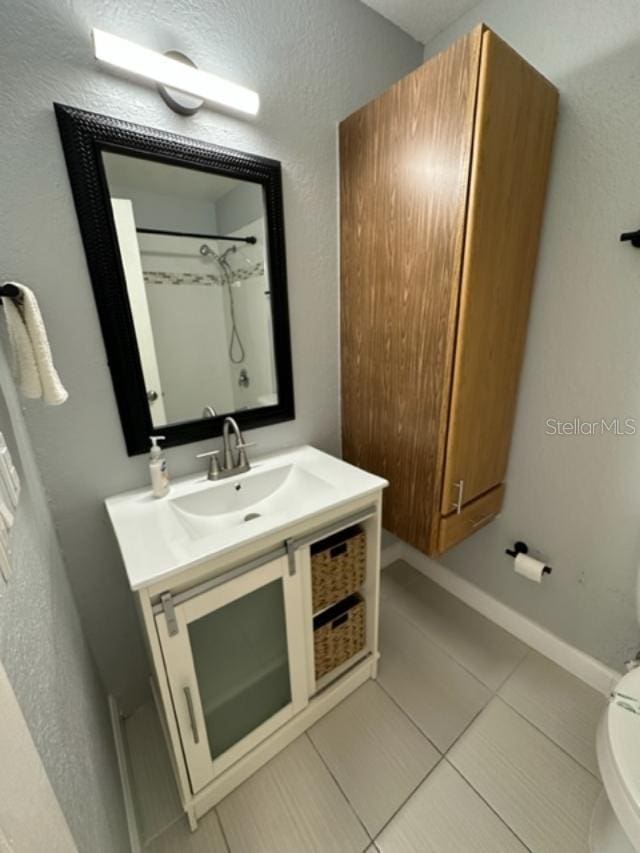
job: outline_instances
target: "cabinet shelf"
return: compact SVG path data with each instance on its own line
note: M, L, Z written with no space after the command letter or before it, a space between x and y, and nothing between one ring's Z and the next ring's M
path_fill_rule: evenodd
M234 691L229 691L226 696L215 697L219 700L203 709L212 758L217 759L255 728L255 706L261 707L266 718L276 713L291 700L288 661L285 656L271 664L269 668L261 670L253 680L247 680Z
M203 702L203 711L205 718L217 712L224 706L233 702L240 696L249 693L261 682L266 680L279 670L287 669L287 656L284 654L272 660L267 664L262 666L253 673L224 692L215 695L215 701Z

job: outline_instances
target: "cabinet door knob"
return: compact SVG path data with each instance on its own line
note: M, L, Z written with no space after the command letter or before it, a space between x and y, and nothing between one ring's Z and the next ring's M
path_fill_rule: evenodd
M453 509L459 514L462 509L464 486L464 480L462 479L453 484L453 487L458 489L458 497L457 501L453 502L452 505Z

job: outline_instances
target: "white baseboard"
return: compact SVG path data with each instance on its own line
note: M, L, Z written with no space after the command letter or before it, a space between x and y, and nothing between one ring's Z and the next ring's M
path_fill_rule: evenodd
M127 822L131 853L141 853L141 844L133 798L126 748L123 730L123 723L118 704L114 696L110 694L108 698L109 710L114 739Z
M381 568L385 568L396 560L404 558L405 548L407 547L403 541L396 541L381 550Z
M609 694L614 683L621 677L620 673L563 640L545 628L477 587L406 543L401 542L392 544L393 549L400 545L400 554L392 559L404 559L408 564L474 609L528 645L592 687L605 695ZM384 561L383 566L389 565Z

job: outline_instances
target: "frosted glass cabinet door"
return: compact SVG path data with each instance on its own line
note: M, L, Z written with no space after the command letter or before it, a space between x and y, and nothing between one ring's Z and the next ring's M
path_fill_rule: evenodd
M301 587L298 573L290 576L287 558L279 558L175 606L178 632L170 636L164 613L156 615L156 623L165 658L171 691L193 790L197 791L303 708L307 702Z

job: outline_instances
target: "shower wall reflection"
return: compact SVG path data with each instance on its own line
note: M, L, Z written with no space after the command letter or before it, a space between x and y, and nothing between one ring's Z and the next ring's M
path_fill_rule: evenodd
M153 427L273 405L278 401L275 371L269 280L265 240L263 188L258 184L111 152L102 153L142 365Z

